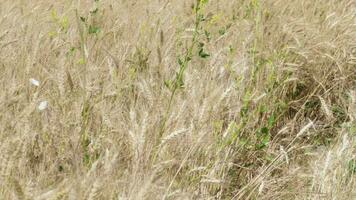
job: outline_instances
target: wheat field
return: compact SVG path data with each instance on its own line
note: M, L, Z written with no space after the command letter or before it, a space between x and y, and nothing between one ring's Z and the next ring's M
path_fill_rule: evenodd
M100 0L0 0L0 200L106 200L203 199L276 200L303 199L322 200L355 200L356 194L356 0Z

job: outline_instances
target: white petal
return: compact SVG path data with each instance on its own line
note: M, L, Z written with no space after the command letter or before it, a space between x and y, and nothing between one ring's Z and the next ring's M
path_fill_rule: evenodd
M39 86L40 84L41 83L37 80L32 78L30 80L31 84L36 85L34 86Z
M48 102L47 101L43 101L39 103L38 108L40 111L45 110L47 108L48 104Z

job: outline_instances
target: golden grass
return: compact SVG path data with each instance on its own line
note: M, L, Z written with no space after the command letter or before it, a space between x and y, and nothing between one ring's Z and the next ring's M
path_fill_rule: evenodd
M38 200L45 199L247 199L356 199L356 151L356 80L356 2L352 0L276 0L272 1L250 0L220 0L216 1L184 0L117 0L62 0L2 0L0 7L0 199Z

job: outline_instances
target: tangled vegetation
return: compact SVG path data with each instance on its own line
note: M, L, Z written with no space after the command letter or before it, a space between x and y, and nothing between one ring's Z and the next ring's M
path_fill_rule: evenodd
M21 200L140 199L282 199L323 199L352 200L356 197L356 0L209 0L38 0L34 1L14 0L1 0L0 8L0 200L16 199Z

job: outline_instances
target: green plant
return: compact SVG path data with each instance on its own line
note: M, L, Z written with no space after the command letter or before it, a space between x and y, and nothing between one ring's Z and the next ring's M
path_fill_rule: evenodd
M189 63L192 59L194 47L195 48L197 44L199 48L199 57L205 58L210 55L203 51L203 43L198 43L198 39L201 29L200 25L204 20L203 14L201 12L202 6L207 3L207 0L197 0L194 9L195 19L194 26L194 30L192 34L191 44L182 56L178 57L177 61L179 66L178 73L177 71L174 80L169 80L164 82L165 86L170 89L171 93L165 115L164 115L159 133L159 138L161 138L167 121L167 116L170 111L174 97L177 91L184 87L184 73Z

